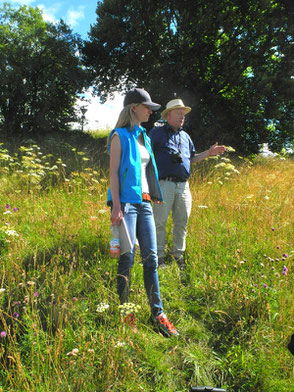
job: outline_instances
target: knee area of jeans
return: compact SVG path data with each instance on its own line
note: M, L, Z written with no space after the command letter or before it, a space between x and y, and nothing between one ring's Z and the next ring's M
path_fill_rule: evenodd
M151 259L150 259L143 261L143 269L145 270L152 271L157 269L158 263L157 258L153 258Z
M118 261L118 267L121 268L131 268L134 264L134 254L130 253L128 253L121 256L120 257Z

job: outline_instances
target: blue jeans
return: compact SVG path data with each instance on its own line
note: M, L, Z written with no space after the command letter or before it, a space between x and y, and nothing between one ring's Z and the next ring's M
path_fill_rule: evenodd
M143 202L140 204L122 204L121 206L124 217L130 236L132 242L134 246L131 252L121 255L118 262L117 279L117 286L121 304L122 303L128 302L129 290L131 283L131 269L134 264L134 260L135 242L137 237L139 243L143 268L143 273L144 283L150 306L152 315L156 316L163 312L161 299L157 269L158 263L155 225L153 215L152 207L150 202Z

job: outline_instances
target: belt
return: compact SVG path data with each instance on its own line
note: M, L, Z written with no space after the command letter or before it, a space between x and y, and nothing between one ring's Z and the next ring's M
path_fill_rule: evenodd
M164 177L166 178L161 178L161 180L169 181L174 182L186 182L187 180L188 179L184 179L180 177Z
M151 197L150 194L146 193L142 193L142 197L143 201L151 201Z

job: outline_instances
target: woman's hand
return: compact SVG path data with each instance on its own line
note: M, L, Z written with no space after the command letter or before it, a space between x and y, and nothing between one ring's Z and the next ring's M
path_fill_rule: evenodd
M121 221L123 217L123 215L120 204L118 206L114 206L112 209L111 215L111 219L112 225L120 225Z

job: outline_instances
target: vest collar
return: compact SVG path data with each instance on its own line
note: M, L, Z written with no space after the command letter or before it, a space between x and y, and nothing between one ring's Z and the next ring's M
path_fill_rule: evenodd
M139 126L135 125L133 130L131 130L129 126L127 129L129 129L127 130L133 133L136 138L137 140L138 138L141 132L142 133L146 133L145 127L144 129L142 126Z

